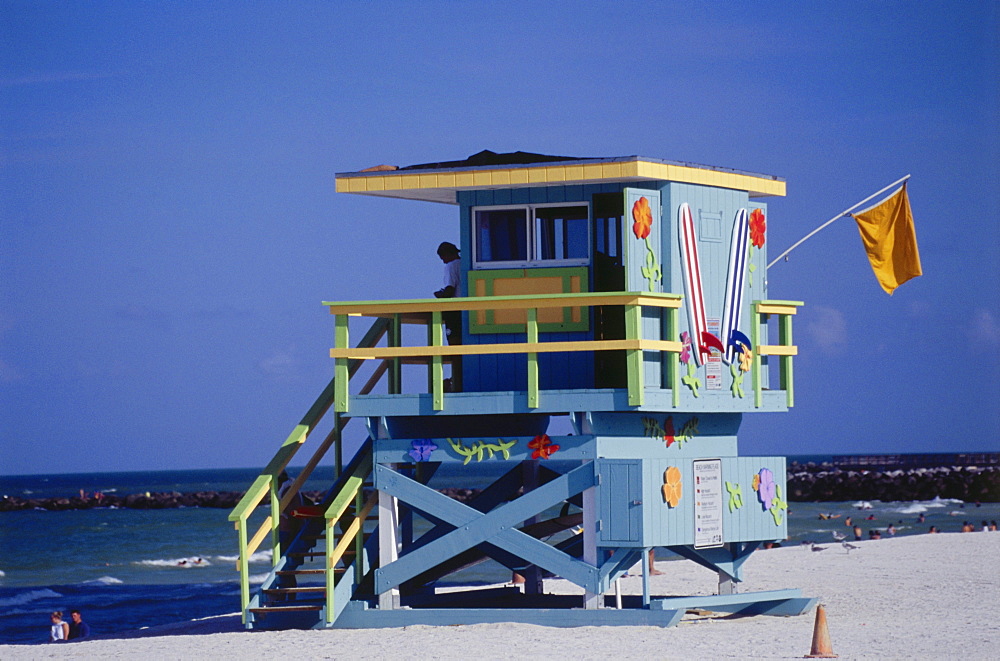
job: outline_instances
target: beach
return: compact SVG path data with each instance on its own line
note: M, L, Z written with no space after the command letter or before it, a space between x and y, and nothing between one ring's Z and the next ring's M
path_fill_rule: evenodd
M136 659L272 658L292 652L299 658L365 658L490 659L560 657L586 659L609 658L800 658L810 652L814 623L814 611L798 617L728 616L721 614L688 614L677 627L603 627L557 628L520 624L494 624L440 627L415 626L398 629L246 632L235 614L150 628L131 633L66 644L0 646L0 657L7 659L73 658ZM833 650L841 658L941 658L996 659L1000 645L1000 598L996 571L1000 564L1000 533L979 532L912 536L852 543L858 548L849 550L838 543L820 544L821 552L809 546L792 546L757 552L747 561L741 592L798 587L825 606ZM651 577L651 594L714 594L717 575L687 561L658 561L656 566L664 575ZM578 589L558 578L545 581L546 592L575 593ZM632 575L621 580L623 594L641 594L641 577Z

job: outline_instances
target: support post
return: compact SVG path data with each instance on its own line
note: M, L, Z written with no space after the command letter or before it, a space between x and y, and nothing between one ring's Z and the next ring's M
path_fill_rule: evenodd
M650 604L650 585L649 587L650 571L648 559L652 547L644 547L642 553L642 559L641 563L642 569L642 588L643 592L642 597L642 604L643 608L648 608Z
M397 498L379 490L378 512L379 510L379 571L398 559L398 503ZM397 605L399 592L397 587L393 587L378 595L379 609L386 610L394 609Z
M539 485L539 460L527 460L522 463L522 480L524 493L528 493ZM543 594L543 574L540 567L532 565L527 570L524 576L524 593L536 595ZM525 521L526 525L537 523L539 518L536 514Z
M597 549L597 510L596 487L590 487L582 492L583 516L583 561L593 566L598 566ZM587 590L584 596L584 609L596 609L600 607L600 594Z

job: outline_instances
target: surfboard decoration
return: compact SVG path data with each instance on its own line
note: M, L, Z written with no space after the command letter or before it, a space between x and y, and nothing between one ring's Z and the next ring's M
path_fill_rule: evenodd
M748 256L749 223L747 210L742 208L737 211L732 233L727 282L721 331L721 338L726 345L724 360L727 364L731 364L735 357L733 332L741 329L743 298L746 286L746 279Z
M679 210L679 244L685 281L685 299L691 337L695 348L692 354L696 365L701 366L703 362L702 354L708 352L704 345L704 336L708 334L704 299L697 242L692 214L688 203L683 203Z

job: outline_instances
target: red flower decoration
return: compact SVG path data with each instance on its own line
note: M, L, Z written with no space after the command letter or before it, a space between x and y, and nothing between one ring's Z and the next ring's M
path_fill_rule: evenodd
M750 215L750 225L751 241L754 247L760 248L765 244L766 236L766 219L762 209L754 209Z
M532 459L548 459L554 453L560 449L560 445L552 444L550 439L546 433L536 437L528 443L528 447L533 450Z
M676 434L672 419L672 416L668 416L664 423L664 439L668 448L675 442L676 438L675 439Z
M633 204L632 215L634 220L633 229L634 236L639 239L646 239L649 235L653 221L648 199L645 197L641 197Z

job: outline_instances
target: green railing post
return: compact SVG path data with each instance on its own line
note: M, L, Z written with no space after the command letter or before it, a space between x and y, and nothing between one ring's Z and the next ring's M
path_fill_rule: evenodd
M527 404L529 408L538 408L539 404L539 375L538 356L536 352L529 352L527 356ZM538 333L537 312L537 308L529 308L527 311L527 342L530 344L538 342Z
M359 520L359 529L354 539L354 548L355 554L354 561L355 567L354 571L355 575L354 577L355 585L359 585L364 578L364 546L365 542L364 533L365 520ZM362 516L364 507L364 489L360 487L355 498L355 516L358 517Z
M444 409L443 381L443 356L434 354L431 358L430 373L430 388L433 400L433 410L439 411ZM438 347L443 346L442 312L434 311L431 316L431 324L429 328L429 346Z
M672 407L677 408L680 404L680 372L678 356L673 353L667 353L667 375L668 381L672 394ZM667 341L679 341L678 328L678 313L677 308L666 308L667 318Z
M762 359L760 351L761 324L766 322L766 316L762 317L758 310L759 301L753 303L751 334L750 340L753 347L752 374L752 384L754 391L754 403L756 408L762 407Z
M249 559L247 555L248 536L247 535L247 519L241 517L236 524L239 540L239 560L238 558L240 577L241 609L241 620L244 625L247 625L248 612L247 610L250 602L249 579Z
M270 485L269 489L270 495L271 523L272 559L272 566L276 566L281 558L282 551L280 541L280 519L281 511L280 504L278 480L276 476L272 475L270 481Z
M644 384L643 355L641 349L628 349L627 354L628 392L629 406L642 406L644 402ZM627 340L641 340L642 328L642 308L638 303L625 305L626 336Z
M335 360L334 391L334 412L347 412L349 396L348 386L349 378L349 360L345 358L339 358ZM335 331L334 346L338 349L349 349L349 340L348 315L335 315Z
M326 623L331 625L334 620L335 608L335 580L336 574L332 560L333 552L336 546L334 518L326 518L326 548L325 571L326 593Z
M388 390L389 394L400 394L402 391L401 374L401 362L399 358L394 358L389 361L388 378ZM402 346L402 326L400 314L394 314L388 332L388 346L393 347L398 347Z
M793 363L793 355L781 356L781 387L786 391L787 405L790 408L794 406L794 386ZM779 341L782 346L791 346L793 343L792 332L792 315L783 315L780 317L779 334Z

